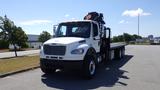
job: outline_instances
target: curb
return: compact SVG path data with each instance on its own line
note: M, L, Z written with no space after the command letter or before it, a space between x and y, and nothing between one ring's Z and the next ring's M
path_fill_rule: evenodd
M3 78L7 76L16 74L24 72L31 70L33 70L39 68L41 66L37 66L30 68L17 71L13 72L6 73L4 74L0 74L0 78Z
M19 55L16 57L20 57L29 56L33 56L40 55L38 53L34 53L34 54L23 55ZM4 59L13 58L17 58L14 56L10 56L8 57L0 57L0 59Z

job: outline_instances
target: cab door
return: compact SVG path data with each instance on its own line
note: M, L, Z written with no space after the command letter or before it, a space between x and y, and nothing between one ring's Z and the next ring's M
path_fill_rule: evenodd
M99 35L100 37L99 33L99 29L98 24L94 23L92 23L92 30L93 44L94 49L95 47L96 52L100 52L100 38Z

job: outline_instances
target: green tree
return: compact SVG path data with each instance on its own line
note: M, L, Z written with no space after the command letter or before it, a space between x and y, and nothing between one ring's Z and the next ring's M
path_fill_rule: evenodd
M112 38L112 42L124 42L129 43L131 41L136 41L136 39L141 39L142 37L135 34L131 35L127 33L125 33L122 35L115 36Z
M11 44L17 44L17 45L22 47L25 46L26 43L28 39L27 35L25 33L21 27L16 27L16 25L13 29L12 36L13 34L12 38L13 36L12 40L9 40L13 43Z
M128 34L129 33L125 33L123 34L124 40L126 43L129 43L129 41L132 41L132 35Z
M119 40L117 36L113 36L112 41L113 42L119 42Z
M1 40L0 38L0 49L7 49L9 46L9 44L7 40Z
M23 28L17 27L14 25L14 22L7 18L6 14L3 19L3 17L0 17L0 23L1 37L2 38L8 41L10 44L14 45L15 56L17 57L17 52L16 45L19 45L20 46L26 42L27 42L27 38L28 39L25 33L22 29Z
M51 38L50 32L49 34L47 31L43 31L40 35L38 39L39 41L43 43Z
M142 37L135 34L131 35L133 36L133 41L135 41L137 39L142 39Z
M1 36L4 40L5 39L10 40L8 39L12 37L10 37L13 30L14 24L11 20L8 19L6 15L3 17L5 18L1 17L0 18L0 22Z

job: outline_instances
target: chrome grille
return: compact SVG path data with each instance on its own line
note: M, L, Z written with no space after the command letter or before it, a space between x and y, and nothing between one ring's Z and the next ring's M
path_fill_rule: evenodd
M45 45L43 46L44 52L45 54L50 55L65 55L66 47L67 46L53 46L49 45Z

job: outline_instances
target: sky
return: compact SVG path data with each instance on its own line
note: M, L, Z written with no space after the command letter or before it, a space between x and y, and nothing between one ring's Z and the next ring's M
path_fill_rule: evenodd
M137 25L138 17L137 17L139 13L140 17L140 35L144 37L146 37L149 35L154 35L155 37L160 36L160 15L159 11L160 5L160 0L0 0L0 16L8 15L6 16L13 21L14 21L15 25L18 26L22 27L24 31L28 34L34 34L38 35L39 34L43 32L41 31L47 31L51 33L52 35L53 31L53 25L57 24L63 21L78 20L83 20L83 17L89 12L95 11L101 13L103 13L105 22L106 22L106 26L111 28L112 30L112 36L120 35L124 33L134 34L138 34L138 23Z

